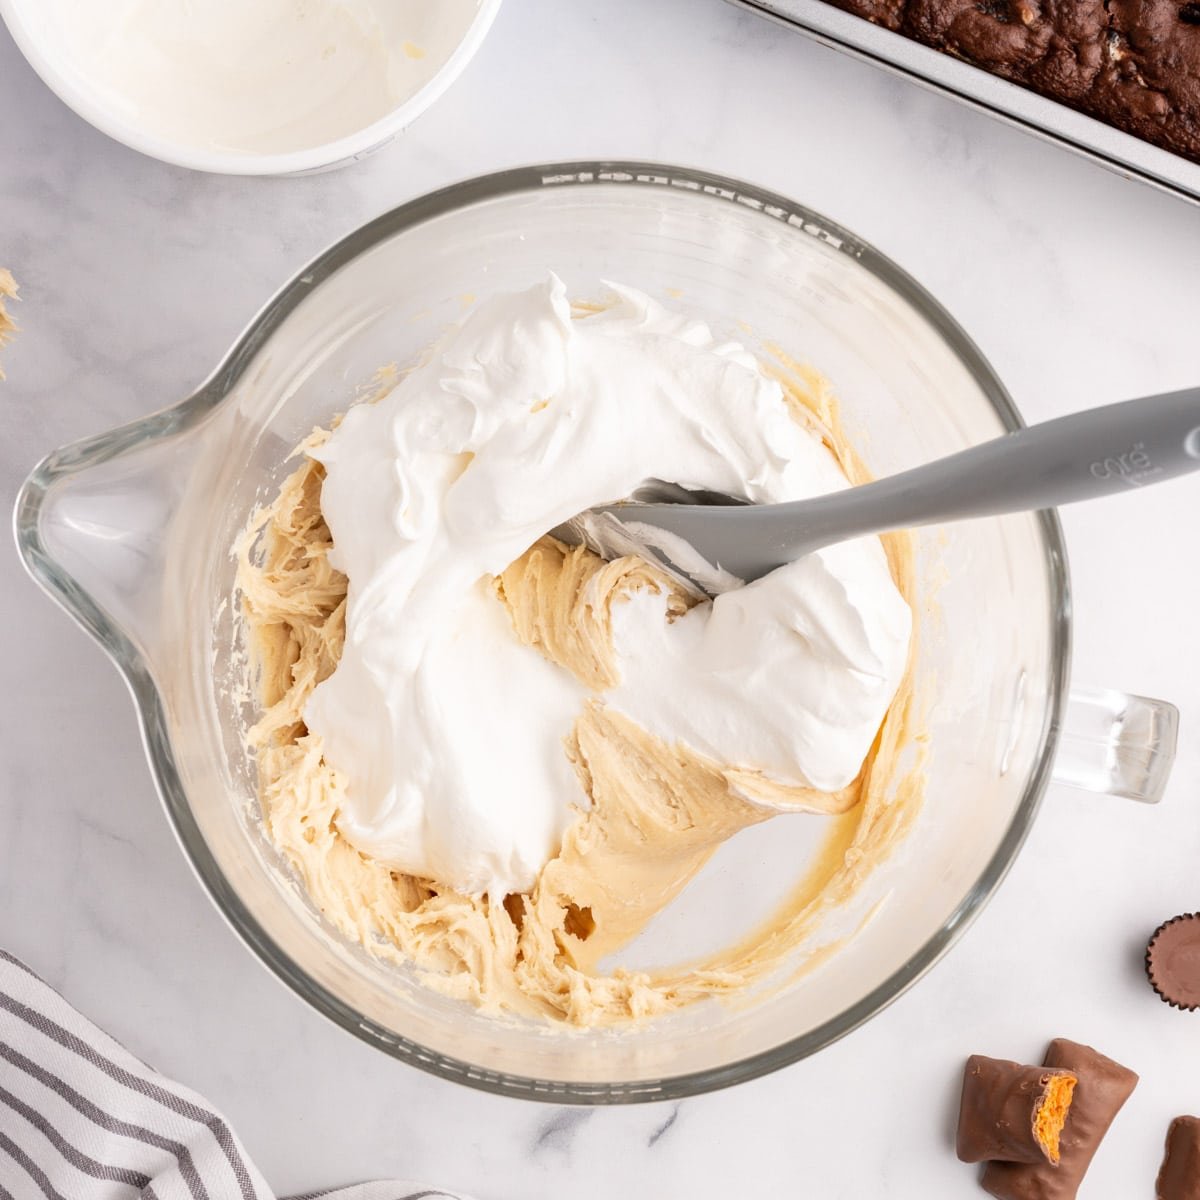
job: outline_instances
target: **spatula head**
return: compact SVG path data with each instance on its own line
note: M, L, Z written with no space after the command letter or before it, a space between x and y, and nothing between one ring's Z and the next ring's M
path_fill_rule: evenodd
M746 505L748 499L706 489L692 489L670 481L649 478L625 500L586 510L550 531L551 535L569 545L583 545L608 561L630 555L638 555L660 568L697 595L710 598L741 585L741 579L709 563L684 540L651 524L638 522L638 505L680 504L694 506Z

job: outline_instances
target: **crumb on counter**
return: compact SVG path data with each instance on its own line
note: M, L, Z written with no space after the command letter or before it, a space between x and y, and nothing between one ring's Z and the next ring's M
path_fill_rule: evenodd
M10 299L18 299L18 286L13 276L9 270L0 267L0 350L9 343L16 331L17 327L7 310L6 301ZM0 380L5 379L2 363L0 363Z

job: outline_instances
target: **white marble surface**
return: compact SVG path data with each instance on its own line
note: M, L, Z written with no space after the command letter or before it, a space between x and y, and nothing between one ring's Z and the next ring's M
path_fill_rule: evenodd
M282 1192L395 1173L492 1199L777 1193L820 1200L907 1200L979 1194L949 1145L960 1060L976 1049L1031 1059L1057 1033L1090 1041L1140 1070L1144 1081L1102 1149L1084 1193L1095 1200L1149 1196L1168 1118L1200 1109L1200 1020L1160 1005L1139 977L1142 940L1161 917L1200 907L1200 478L1065 515L1077 598L1076 678L1175 700L1184 714L1179 762L1166 801L1158 810L1053 789L1026 849L998 898L932 976L860 1032L814 1059L752 1084L675 1106L571 1111L484 1096L419 1074L336 1032L266 975L220 921L183 862L152 792L126 693L100 652L24 578L11 547L0 552L0 939L142 1057L200 1089L227 1113L269 1178ZM8 507L25 472L48 449L152 410L190 390L274 286L330 240L392 204L474 172L553 157L638 156L707 166L790 194L853 228L909 269L955 313L991 358L1030 419L1200 378L1200 213L713 0L509 0L485 49L451 92L400 141L372 160L328 177L262 182L200 177L138 157L85 126L44 89L0 31L0 259L24 282L23 335L7 354L8 384L0 388L0 499Z

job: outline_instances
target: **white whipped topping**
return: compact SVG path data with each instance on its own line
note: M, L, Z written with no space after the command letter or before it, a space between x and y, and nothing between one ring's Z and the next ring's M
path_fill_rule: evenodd
M891 582L877 538L822 550L692 610L669 625L665 622L665 596L641 593L613 611L614 641L622 666L622 683L606 699L647 730L670 742L681 741L722 764L752 767L781 782L835 792L854 780L903 674L911 628L911 612Z
M282 153L324 145L367 128L417 92L443 65L474 20L480 0L106 0L33 0L66 50L77 71L132 123L171 141L220 151Z
M847 486L830 451L790 415L781 389L737 343L718 343L706 326L620 286L610 309L573 321L563 284L554 276L523 293L499 296L483 304L384 400L354 407L315 455L327 468L321 503L336 545L331 561L349 577L346 645L338 670L312 693L304 719L348 784L339 828L359 848L406 871L476 894L527 890L556 848L575 805L586 802L560 745L585 699L580 684L516 640L501 604L486 584L548 530L589 506L623 497L651 476L767 502L808 497ZM622 683L604 698L650 731L728 764L831 791L855 778L904 671L911 618L874 537L821 551L666 624L662 595L640 594L613 611Z

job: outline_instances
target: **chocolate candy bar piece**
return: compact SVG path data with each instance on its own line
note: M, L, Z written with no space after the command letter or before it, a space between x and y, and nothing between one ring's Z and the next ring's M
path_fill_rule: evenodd
M968 1059L964 1072L957 1138L957 1153L960 1160L971 1163L992 1160L1017 1163L1059 1162L1060 1135L1070 1107L1077 1077L1070 1072L974 1055Z
M1167 1136L1164 1160L1157 1178L1156 1189L1157 1200L1200 1200L1200 1118L1193 1116L1180 1116L1171 1123Z
M1060 1160L1057 1168L1045 1162L1034 1164L991 1162L981 1180L984 1190L999 1200L1073 1200L1097 1149L1116 1115L1136 1086L1138 1075L1089 1047L1063 1039L1057 1039L1051 1043L1044 1060L1044 1066L1072 1072L1078 1080L1060 1142Z

